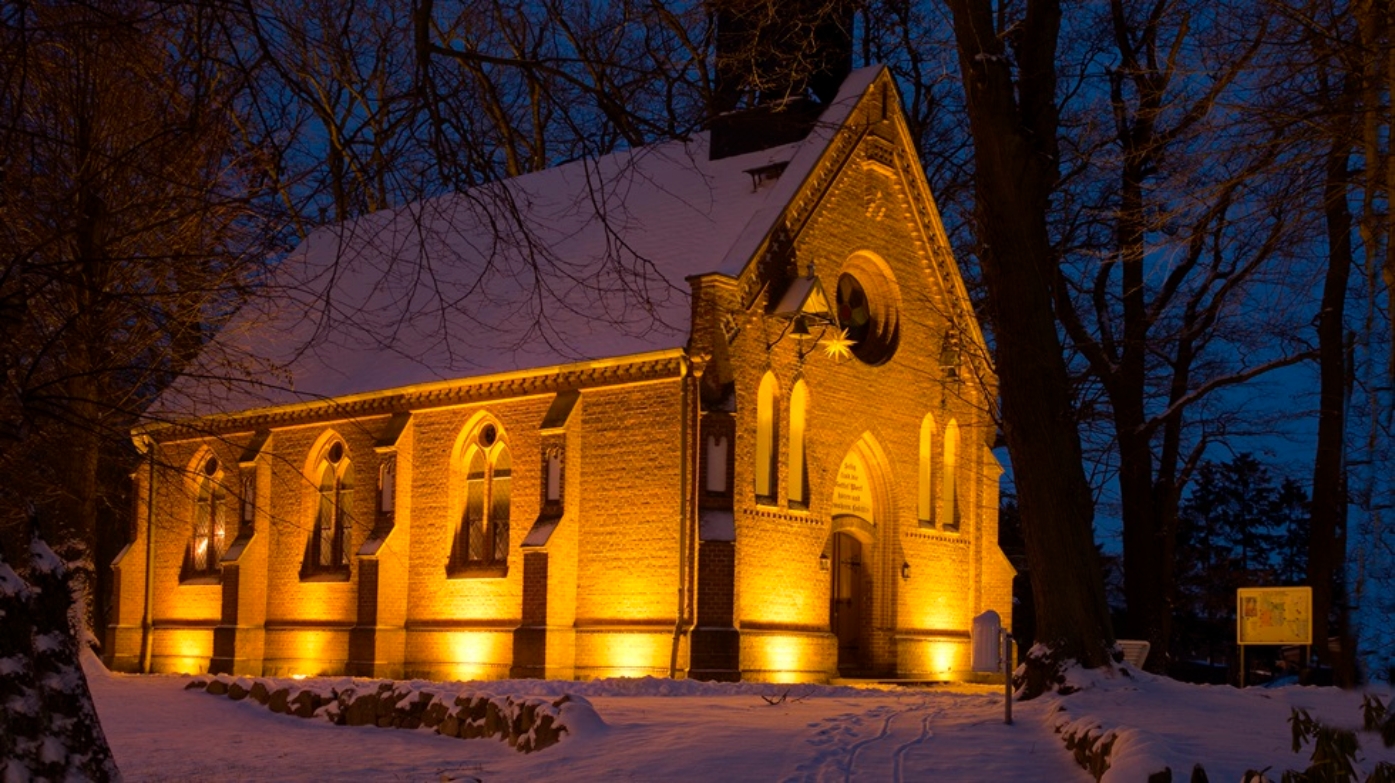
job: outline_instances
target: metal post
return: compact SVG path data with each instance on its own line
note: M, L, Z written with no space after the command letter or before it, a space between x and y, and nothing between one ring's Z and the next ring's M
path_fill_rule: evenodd
M1012 636L1004 628L1001 632L1002 649L1001 658L1005 681L1005 724L1013 725L1012 712L1012 699L1013 701L1011 652Z

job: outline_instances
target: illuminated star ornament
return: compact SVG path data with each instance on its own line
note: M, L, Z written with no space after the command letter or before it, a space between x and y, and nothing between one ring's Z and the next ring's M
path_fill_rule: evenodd
M821 341L827 356L837 361L846 358L851 358L855 343L849 336L847 329L839 329L837 336L828 338Z

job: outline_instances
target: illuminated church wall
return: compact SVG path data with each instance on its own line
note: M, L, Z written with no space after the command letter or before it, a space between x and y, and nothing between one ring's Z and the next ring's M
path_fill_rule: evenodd
M836 529L844 528L860 540L867 583L861 593L863 670L939 678L968 670L968 630L973 616L991 606L1010 621L1010 570L997 548L997 464L988 449L995 430L987 408L992 378L975 376L966 357L956 380L939 365L956 289L942 284L929 249L937 244L922 232L905 178L880 162L875 138L848 165L795 242L794 255L813 269L829 290L844 272L877 287L897 318L899 333L896 348L879 364L859 360L830 361L820 349L805 357L788 339L767 350L772 328L745 330L731 346L730 367L738 391L737 432L755 432L761 378L772 373L787 416L793 386L802 380L807 388L808 503L792 502L785 492L763 503L747 490L737 502L737 615L742 631L742 662L747 674L780 678L836 670L837 642L829 636L829 573L818 570ZM832 503L841 467L850 454L866 465L871 524L834 520L840 510ZM928 414L935 419L930 519L922 521L918 502L922 422ZM944 431L951 420L959 431L953 471L957 487L958 525L944 522ZM755 440L737 438L737 488L754 486L758 457ZM776 487L788 488L790 459L781 459ZM790 427L782 428L777 452L789 454Z
M992 454L994 377L926 187L898 115L880 104L895 97L889 82L872 84L742 274L692 277L692 317L687 345L655 352L233 415L139 434L155 465L137 472L136 537L115 563L118 600L106 654L115 668L283 675L334 673L439 678L694 676L723 679L820 681L848 674L948 680L967 675L970 620L990 607L1011 623L1011 569L997 547L998 465ZM839 323L814 322L811 340L796 336L794 315L820 310ZM847 356L825 350L842 327L857 337ZM147 543L151 557L150 632L143 632ZM202 544L222 554L211 563L192 556ZM490 538L506 519L507 537Z

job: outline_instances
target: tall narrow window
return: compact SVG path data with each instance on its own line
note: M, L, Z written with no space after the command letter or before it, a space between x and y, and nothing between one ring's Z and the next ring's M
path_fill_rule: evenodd
M544 462L545 478L545 488L544 505L550 507L560 507L562 503L562 453L560 448L552 448L546 453Z
M957 488L957 451L959 435L959 427L956 420L951 419L947 425L944 436L944 452L941 477L942 495L942 510L941 519L945 530L958 530L960 523L960 512Z
M194 501L192 535L181 580L218 576L219 562L226 546L226 524L223 493L218 481L219 465L216 457L209 456L199 467L198 488Z
M498 564L505 564L508 556L511 483L511 462L507 449L501 448L496 455L492 466L489 490L489 517L488 524L492 546L488 557L489 561Z
M725 435L709 435L706 439L706 464L705 491L712 495L726 495L728 491L728 465L729 441Z
M927 414L921 422L919 441L918 481L917 509L919 521L924 525L933 526L935 522L935 509L933 485L933 470L935 423L933 414Z
M352 471L343 444L336 441L329 446L319 464L317 488L318 496L311 533L301 574L302 578L315 577L348 578L351 528Z
M239 535L245 535L251 532L255 524L256 496L256 474L255 469L248 469L243 471L241 478L240 507L239 520Z
M450 576L505 576L510 542L511 479L511 456L493 424L486 424L465 456L463 506L447 570Z
M755 452L755 494L762 499L773 503L776 493L777 470L778 412L777 387L773 373L767 372L762 380L758 391L756 447Z
M485 519L484 515L487 475L487 465L483 451L476 451L470 460L466 476L465 507L463 512L462 527L464 558L465 563L482 563L485 558Z
M339 504L338 499L339 483L332 465L325 464L322 469L319 490L319 502L315 525L316 535L316 553L315 562L317 566L326 567L337 562L334 556L336 527L339 517Z
M793 387L790 398L789 452L787 484L787 497L791 505L802 507L807 504L807 469L805 439L808 390L805 383L801 378Z
M397 471L397 460L395 454L388 454L380 464L378 486L378 506L377 511L379 518L385 522L389 522L393 519L395 512L395 503Z

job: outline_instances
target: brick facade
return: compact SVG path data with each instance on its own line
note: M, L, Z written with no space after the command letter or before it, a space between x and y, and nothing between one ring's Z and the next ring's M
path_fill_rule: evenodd
M448 678L658 676L821 681L843 674L948 679L967 673L971 618L990 607L1011 623L1011 568L997 547L998 466L991 452L995 379L886 74L870 86L740 276L693 276L691 336L685 348L500 377L469 378L424 391L388 390L380 397L257 411L141 433L150 462L137 476L137 535L115 563L118 601L107 650L115 669ZM507 454L511 469L487 480L508 498L506 558L483 565L462 562L462 519L469 503L471 453ZM854 280L869 300L873 329L850 357L832 357L824 348L839 329L810 314L811 339L801 339L780 302L815 277L832 310L844 280ZM324 513L323 469L334 453L348 525L343 564L311 569L317 519ZM224 504L220 570L191 577L188 566L201 483L210 478ZM774 382L773 493L755 493L761 384ZM377 477L390 459L396 466L392 513L383 511ZM244 525L237 509L247 486L255 489L255 512ZM945 474L947 433L958 430L952 479ZM802 426L790 402L797 383L806 400Z

